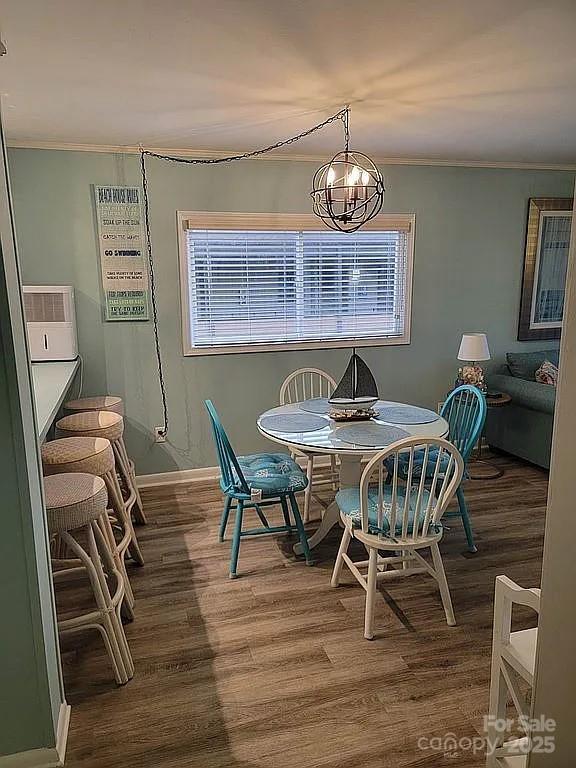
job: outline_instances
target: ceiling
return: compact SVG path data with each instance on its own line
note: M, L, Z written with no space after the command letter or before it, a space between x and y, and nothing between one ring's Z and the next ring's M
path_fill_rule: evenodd
M0 84L8 139L33 145L127 145L225 152L259 147L302 131L350 102L352 146L377 157L542 165L576 165L576 1L566 0L281 0L2 0L0 26L9 53L0 60ZM341 148L341 129L337 123L281 152L290 155L323 154Z

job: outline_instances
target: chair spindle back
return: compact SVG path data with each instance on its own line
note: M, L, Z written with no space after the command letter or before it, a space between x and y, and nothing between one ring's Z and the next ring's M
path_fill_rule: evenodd
M224 492L235 491L250 495L250 490L231 445L227 435L222 425L217 412L211 400L204 400L210 419L217 451L218 459L221 475L221 486Z
M303 368L295 371L288 376L283 383L280 392L280 404L283 405L295 403L314 398L329 398L336 387L336 381L327 373L319 369L313 368Z
M438 523L461 482L464 469L464 462L458 449L450 442L441 438L410 437L399 441L379 453L367 465L360 480L360 504L363 533L370 533L368 492L377 483L378 492L377 509L377 528L383 529L384 517L388 518L390 538L395 538L400 534L402 541L415 541L428 536L431 525ZM384 483L390 463L393 463L392 481L386 487Z
M447 421L449 425L449 439L459 450L466 463L483 430L487 411L486 399L482 392L476 387L471 385L462 385L451 392L443 405L440 413Z

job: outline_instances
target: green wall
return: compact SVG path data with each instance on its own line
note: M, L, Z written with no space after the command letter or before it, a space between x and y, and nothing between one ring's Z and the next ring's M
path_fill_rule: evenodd
M60 669L46 526L41 490L37 436L35 431L30 373L27 356L17 260L15 252L2 129L0 124L0 433L2 437L0 472L2 534L0 538L0 714L0 764L4 763L2 756L33 750L39 764L54 755L58 719L64 698ZM33 756L30 752L27 757L29 765Z
M26 484L18 463L25 458L14 417L18 410L18 394L10 384L9 347L4 345L5 335L11 333L7 313L2 313L0 380L0 423L3 446L0 467L0 483L2 490L2 535L0 539L0 610L3 616L0 634L0 755L53 745L54 739L50 697L44 654L38 587L35 583L34 543L30 519L32 512L28 502ZM0 269L0 295L4 296L4 276Z
M129 421L127 442L141 474L216 464L202 401L208 396L214 400L239 452L248 452L267 445L254 428L257 414L277 403L280 384L290 371L302 365L315 365L339 376L349 354L344 350L264 353L183 358L181 345L176 210L309 212L309 185L315 165L307 162L247 161L216 167L170 165L157 160L149 160L152 234L156 260L160 324L171 420L169 444L153 444L151 427L162 422L151 323L103 323L91 184L139 184L139 159L133 155L14 149L10 159L17 228L24 280L30 283L70 283L75 285L80 349L85 361L85 393L116 392L125 398ZM434 406L453 382L457 366L456 355L462 331L486 331L496 361L510 348L531 348L515 341L522 271L527 200L533 196L572 196L575 175L570 172L392 165L383 169L387 188L385 211L416 214L412 339L410 346L368 348L363 355L376 374L382 397Z

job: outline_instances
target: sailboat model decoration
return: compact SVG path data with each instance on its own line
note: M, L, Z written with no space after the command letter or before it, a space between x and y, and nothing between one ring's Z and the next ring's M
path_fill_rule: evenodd
M349 363L341 379L328 402L336 411L354 411L363 412L364 417L371 415L371 408L377 401L379 396L376 382L372 373L366 363L356 353L354 348Z

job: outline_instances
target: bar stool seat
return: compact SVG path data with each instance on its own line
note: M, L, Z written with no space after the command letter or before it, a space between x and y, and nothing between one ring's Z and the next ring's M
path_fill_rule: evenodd
M115 458L111 443L108 439L97 437L69 437L42 444L41 455L44 475L49 476L68 472L77 473L85 473L101 477L105 482L107 489L110 509L109 514L112 534L110 544L114 552L117 566L124 579L127 604L124 608L127 618L133 618L134 598L126 569L125 556L128 551L135 562L142 566L144 561L131 520L130 514L122 495L115 469Z
M50 532L58 534L73 530L86 525L97 518L106 508L108 498L105 482L100 478L83 473L76 476L59 477L55 479L45 480L44 484L45 498Z
M108 439L95 437L71 437L64 439L58 439L45 443L41 447L41 452L44 475L60 474L64 472L82 472L102 476L101 470L107 471L109 454L112 445Z
M89 411L71 414L62 418L56 422L56 433L58 437L86 436L105 438L111 442L115 456L117 469L128 493L126 504L130 513L134 515L136 521L142 523L146 522L142 504L134 473L133 466L128 457L123 439L124 425L123 416L113 411Z
M60 419L56 423L56 430L58 435L65 436L80 436L100 437L105 438L111 441L120 439L123 436L124 424L122 415L112 411L88 411L71 414Z
M98 396L88 397L67 401L64 406L65 411L70 414L74 413L92 411L109 411L124 415L124 405L121 397L112 395Z
M53 560L53 577L55 582L80 571L88 575L96 605L94 610L70 618L58 619L58 630L61 635L80 631L90 628L97 629L101 634L113 666L116 681L120 684L126 683L134 674L134 666L120 617L120 608L124 595L124 581L121 573L116 566L109 544L108 528L110 524L106 513L108 497L105 481L101 478L87 473L63 473L46 477L44 481L44 490L48 528L51 535L59 535L77 559L71 568L69 561L60 562ZM114 595L110 593L109 585L114 580L115 585Z
M112 411L124 416L124 403L121 397L113 395L104 395L100 396L85 397L69 401L64 404L64 411L68 414L91 411ZM134 465L133 460L129 459L131 470L134 475Z

